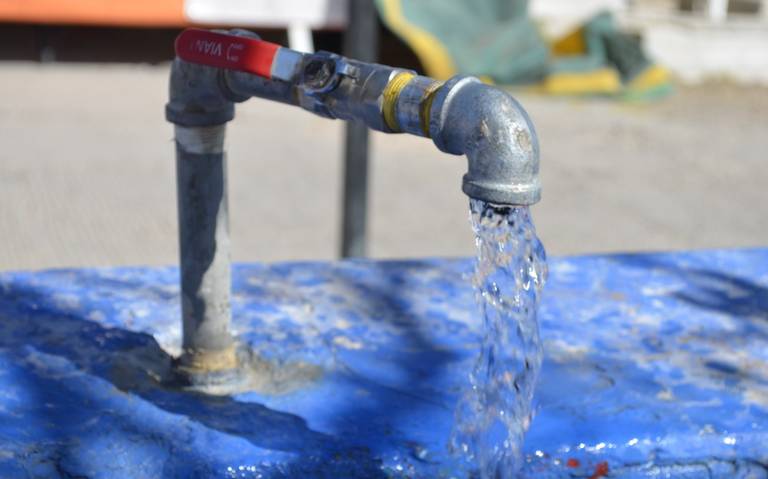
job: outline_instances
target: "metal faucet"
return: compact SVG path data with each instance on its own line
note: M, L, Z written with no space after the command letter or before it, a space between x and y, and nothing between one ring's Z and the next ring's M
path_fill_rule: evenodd
M503 205L531 205L540 200L538 141L532 122L518 102L508 94L473 77L458 76L442 82L403 69L357 61L327 52L305 54L260 40L257 35L243 30L219 31L188 29L178 37L170 82L170 100L166 107L166 118L175 125L183 329L183 351L177 366L193 387L226 382L243 362L230 331L230 265L224 145L225 124L234 118L234 105L253 96L295 105L323 117L363 122L372 129L389 133L407 133L430 138L441 151L468 157L468 172L463 176L462 191L472 198Z

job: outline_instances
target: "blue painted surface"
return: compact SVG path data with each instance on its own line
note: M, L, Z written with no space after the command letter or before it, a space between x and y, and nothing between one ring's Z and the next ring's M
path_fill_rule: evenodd
M444 452L454 403L477 350L480 323L466 276L472 267L470 260L425 260L397 262L298 263L236 266L234 273L234 312L236 332L264 356L278 362L304 361L324 368L322 378L283 395L244 394L233 397L216 397L165 389L154 379L167 369L180 339L177 270L172 268L87 269L0 274L0 477L253 477L274 478L451 477L455 470ZM541 316L546 358L536 400L538 411L525 448L530 458L523 475L537 478L590 477L606 463L611 477L768 478L768 249L668 254L579 257L552 260Z

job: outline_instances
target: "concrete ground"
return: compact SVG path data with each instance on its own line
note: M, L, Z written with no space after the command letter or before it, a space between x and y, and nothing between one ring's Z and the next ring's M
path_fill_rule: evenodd
M711 86L681 89L665 102L642 106L595 100L568 100L520 95L537 126L541 141L544 200L533 209L536 223L550 254L752 246L768 245L768 89ZM168 66L2 63L0 73L0 270L93 265L171 264L177 257L172 127L162 119ZM229 134L231 224L234 260L246 261L335 258L338 248L342 123L317 118L295 108L254 100L240 107ZM472 255L473 243L467 219L467 200L459 190L465 160L440 153L428 140L400 135L373 135L369 252L376 258Z

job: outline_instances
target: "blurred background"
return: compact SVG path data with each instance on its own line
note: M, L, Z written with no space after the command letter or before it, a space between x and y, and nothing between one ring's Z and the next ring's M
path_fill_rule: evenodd
M474 74L510 90L528 110L540 135L544 197L532 213L550 255L753 246L768 244L768 165L768 0L376 0L374 53L378 62L410 68L444 79L457 73ZM350 3L340 0L0 0L0 270L70 266L176 264L177 240L173 131L163 116L174 37L186 26L243 27L257 32L265 39L301 50L342 51L350 19ZM337 258L341 239L344 125L291 107L254 99L240 105L228 131L231 227L234 261L263 261ZM370 257L464 256L474 254L466 197L459 191L466 160L440 153L428 139L371 133L366 250Z

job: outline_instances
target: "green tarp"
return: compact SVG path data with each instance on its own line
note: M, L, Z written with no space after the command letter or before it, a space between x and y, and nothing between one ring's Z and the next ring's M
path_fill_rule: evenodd
M549 55L549 48L528 15L527 0L375 0L381 15L387 26L406 41L416 53L430 76L443 79L457 73L486 77L503 84L537 82L546 75Z

